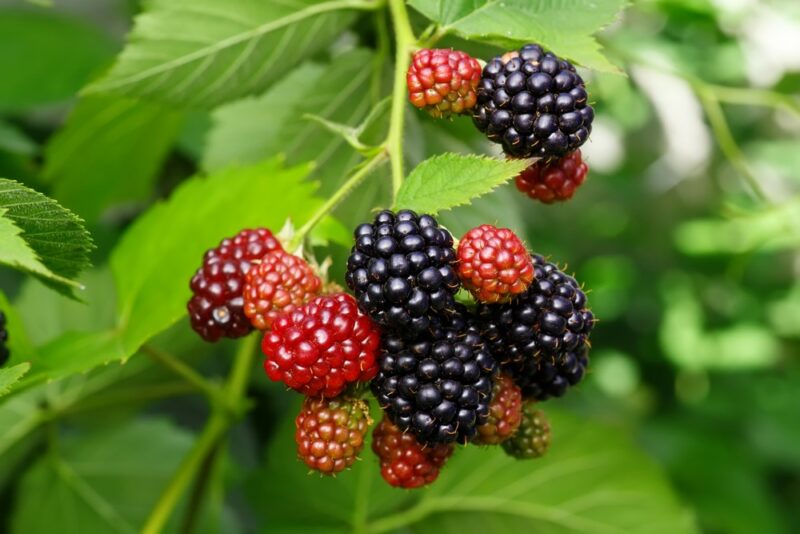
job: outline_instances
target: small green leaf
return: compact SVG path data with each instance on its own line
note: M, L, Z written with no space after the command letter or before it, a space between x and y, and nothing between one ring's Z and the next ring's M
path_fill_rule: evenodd
M69 294L71 289L80 286L74 279L89 263L89 253L93 247L90 235L85 229L80 219L51 199L14 181L0 178L0 262L33 274L59 291Z
M434 213L469 203L471 199L486 194L518 174L532 164L532 160L502 160L472 155L462 155L447 153L427 159L418 165L409 175L398 192L395 207L399 209L411 209L426 213Z
M165 420L137 420L117 426L105 427L97 433L65 435L59 441L59 446L40 458L24 475L17 491L19 497L11 519L14 532L36 533L52 532L56 524L60 532L110 532L131 533L138 532L177 466L190 449L194 440L192 435Z
M294 0L290 2L253 2L249 0L231 0L221 3L216 0L151 0L145 4L143 13L137 17L127 45L115 65L106 76L88 87L86 92L115 92L135 96L144 96L169 102L176 105L209 107L262 91L283 76L285 72L330 43L354 20L356 9L370 7L371 3L358 0Z
M24 362L13 366L0 369L0 397L6 394L14 384L20 380L31 368L31 364L28 362Z
M45 150L44 178L53 184L53 196L81 216L90 224L94 224L107 208L118 202L142 201L150 196L154 179L178 132L181 118L179 113L159 104L107 96L94 96L81 99L71 113L64 127L49 141Z
M15 109L65 100L73 96L89 79L94 72L106 64L112 57L116 46L112 40L101 31L79 20L54 11L2 8L0 12L0 72L6 73L0 86L0 109Z
M573 60L584 66L602 71L619 72L617 68L606 59L593 35L613 21L617 14L627 4L626 0L527 0L410 0L409 4L432 20L466 38L507 47L516 47L529 43L538 43L560 55Z

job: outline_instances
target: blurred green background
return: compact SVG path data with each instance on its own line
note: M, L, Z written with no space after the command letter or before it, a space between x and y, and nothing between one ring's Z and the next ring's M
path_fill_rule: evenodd
M591 168L588 181L566 205L545 206L531 202L509 185L467 207L443 214L443 221L457 236L476 223L491 222L517 229L533 249L552 257L585 284L596 317L591 370L585 382L565 399L550 403L559 409L624 428L659 463L704 531L718 533L800 533L800 63L800 4L794 0L638 0L600 38L610 57L628 75L586 74L598 119L583 156ZM261 95L205 111L182 111L159 104L108 96L76 97L79 89L110 66L139 7L136 2L102 0L0 1L0 173L50 195L85 219L97 243L92 270L84 275L86 305L67 300L33 280L3 268L0 285L35 346L69 332L112 326L115 295L107 263L109 250L136 216L192 174L284 154L290 164L315 160L315 177L329 193L358 158L339 138L301 116L308 111L355 126L390 83L391 65L381 77L360 76L374 56L359 47L376 41L368 16L327 50ZM125 449L145 467L154 493L173 471L166 458L181 458L193 438L142 419L141 415L165 414L186 429L200 427L207 409L168 374L138 358L126 365L37 387L0 405L0 529L36 524L36 495L48 489L41 462L57 441L88 432L113 432L101 445L82 442L79 453L102 464L116 439L124 449L125 433L171 436L168 449L155 457ZM261 450L290 416L281 416L291 399L261 376L251 390L258 402L247 427L237 430L230 454L234 483L256 468ZM408 108L406 150L410 166L441 151L497 153L466 119L438 123ZM222 373L232 346L201 344L183 322L159 337L156 344L188 356L206 373ZM346 228L366 218L373 207L387 203L388 183L375 175L335 213ZM488 59L498 50L448 37L444 42ZM247 512L233 514L229 498L223 511L225 525L258 524ZM334 275L340 278L346 247L333 245ZM258 508L234 491L234 510Z

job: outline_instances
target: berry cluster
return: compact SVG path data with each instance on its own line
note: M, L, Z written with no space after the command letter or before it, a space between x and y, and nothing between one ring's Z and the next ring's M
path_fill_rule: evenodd
M491 141L501 145L506 155L511 158L540 158L518 176L516 182L518 189L531 198L547 204L569 200L586 178L588 166L583 162L579 148L589 139L594 118L594 109L590 104L584 81L571 63L536 44L529 44L492 59L481 70L479 62L463 52L447 49L422 49L415 54L407 73L407 83L410 101L436 118L448 117L452 114L471 114L475 125Z
M313 265L287 251L268 229L244 230L208 251L191 282L192 296L187 306L192 326L206 341L240 337L256 329L262 331L265 374L305 397L295 422L298 457L310 468L328 476L352 467L361 451L372 419L364 395L371 391L383 413L372 435L372 450L379 460L383 478L392 486L415 489L433 482L458 444L499 445L514 458L542 457L550 443L549 425L537 403L564 393L583 378L588 363L589 335L595 321L579 283L540 255L531 253L512 230L484 224L468 231L456 245L452 236L433 216L408 210L384 211L354 229L354 243L346 264L345 281L353 296L324 283ZM541 158L517 178L518 189L545 203L569 199L588 173L578 148L589 136L593 114L583 82L571 64L536 45L529 45L490 61L482 71L478 62L464 53L451 50L419 50L407 74L410 102L437 117L471 113L476 125L511 156ZM455 301L460 289L474 300L467 305ZM4 317L0 313L0 342L5 342Z

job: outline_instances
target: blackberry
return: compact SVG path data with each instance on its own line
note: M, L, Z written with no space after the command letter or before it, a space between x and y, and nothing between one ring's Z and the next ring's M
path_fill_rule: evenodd
M245 335L252 331L253 327L245 315L243 294L244 278L253 260L259 260L268 253L282 248L279 242L267 228L241 230L235 237L223 239L217 247L206 252L202 264L191 280L190 285L193 294L187 305L192 328L207 341L213 342L222 337L237 338Z
M369 316L386 331L401 331L407 333L422 333L430 328L432 318L452 313L455 303L454 296L460 285L455 269L456 259L452 236L429 215L418 215L409 209L397 212L383 211L376 216L373 222L359 225L354 232L355 244L347 263L346 283L354 292L361 310Z
M373 431L372 450L380 460L381 474L385 481L392 486L410 489L418 488L433 483L438 477L441 469L448 458L452 455L454 448L452 444L441 444L431 447L426 447L419 443L413 435L404 433L384 417Z
M576 281L540 256L533 254L535 278L526 292L505 304L479 304L478 312L482 335L486 339L488 348L501 365L517 382L526 398L543 400L549 397L563 395L568 387L581 381L588 362L588 337L594 323L593 313L586 307L586 297Z
M483 445L494 445L502 443L514 434L519 427L522 419L522 394L520 389L509 375L499 372L495 377L493 389L493 397L490 406L490 412L486 423L478 427L478 434L473 442Z
M407 84L410 102L416 107L425 110L435 118L449 117L453 114L467 113L475 105L477 97L475 89L481 77L481 68L479 62L464 52L450 49L421 49L413 57L407 73Z
M550 204L556 201L565 201L570 200L579 186L584 182L588 172L588 165L582 160L581 151L577 150L561 158L549 161L538 160L517 176L515 182L518 190L531 198L546 204Z
M403 431L411 431L421 443L428 445L456 442L466 443L476 435L476 428L487 421L492 394L492 380L496 367L495 361L487 349L477 329L469 324L467 317L457 314L447 320L435 325L428 334L412 341L403 336L385 336L378 360L379 371L372 383L373 393L391 421Z
M10 352L7 346L7 344L9 337L8 332L6 328L6 317L4 313L0 310L0 368L9 360L10 356Z
M530 459L542 457L550 447L551 441L551 431L549 421L543 412L537 409L534 402L526 402L522 408L522 421L516 433L501 444L507 454L518 459Z
M516 51L493 59L486 64L477 92L479 101L473 109L473 120L478 129L486 134L491 141L502 144L504 151L512 157L560 157L580 147L589 137L595 110L587 103L588 97L583 80L570 62L564 60L534 44L529 44Z

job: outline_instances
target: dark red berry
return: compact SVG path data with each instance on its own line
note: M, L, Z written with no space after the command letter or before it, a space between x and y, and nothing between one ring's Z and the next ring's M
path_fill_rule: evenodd
M300 257L278 250L265 255L261 260L250 268L245 277L243 296L244 300L244 312L254 327L260 330L267 330L280 313L288 312L305 303L318 294L322 286L320 278L316 276L310 265Z
M543 160L539 160L516 177L516 187L531 198L549 204L558 201L565 201L571 199L577 189L585 180L588 170L588 166L582 159L580 150L577 150L560 159L552 160L548 163Z
M435 481L439 474L441 468L452 453L455 448L450 444L441 444L426 447L420 444L411 433L404 433L385 417L373 430L372 450L379 457L381 468L381 474L385 481L393 486L410 489L425 486Z
M513 435L519 427L522 419L522 392L510 376L504 373L500 373L495 376L492 401L489 407L489 415L486 423L478 427L478 433L473 442L484 445L494 445L502 443Z
M407 83L409 94L409 99L414 106L425 110L435 118L448 117L452 114L462 114L474 107L477 101L476 88L481 76L480 64L466 53L450 49L421 49L414 55L407 73Z
M331 397L338 396L349 383L370 381L378 371L376 359L380 343L380 333L376 325L365 315L360 312L354 299L349 295L341 293L336 295L320 296L291 312L280 315L273 323L271 330L266 333L262 342L262 350L267 357L264 368L271 380L284 382L287 386L305 395Z
M534 277L533 265L530 256L521 240L511 230L486 224L472 229L463 236L458 245L458 274L463 286L471 292L477 300L487 303L507 302L514 296L527 290Z
M363 447L367 431L370 424L368 404L361 400L342 397L328 399L308 397L304 402L295 422L296 426L295 439L297 444L298 455L308 467L326 475L333 475L353 465Z
M205 253L202 264L193 277L190 284L193 295L187 305L192 328L206 340L212 342L222 337L236 338L246 335L253 328L243 311L244 301L243 296L244 276L250 268L252 261L260 259L269 252L282 249L281 245L269 230L263 228L253 229L245 229L233 237L222 240L218 247L209 250Z

